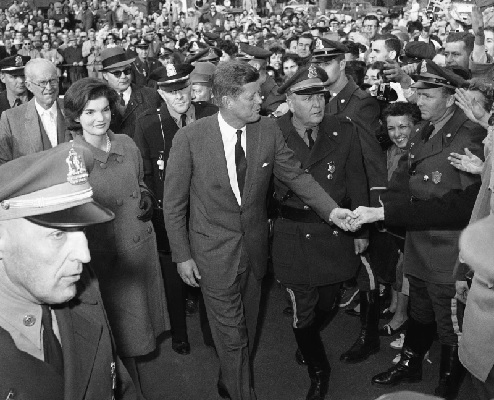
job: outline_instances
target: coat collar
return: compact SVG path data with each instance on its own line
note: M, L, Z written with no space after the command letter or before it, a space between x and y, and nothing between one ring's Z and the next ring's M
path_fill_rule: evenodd
M109 129L107 132L111 142L111 149L109 153L97 148L86 142L81 134L75 134L73 140L77 143L82 145L90 149L93 155L94 159L105 164L108 160L110 154L116 154L119 156L124 156L125 154L124 148L122 143L118 137Z
M342 110L346 108L352 96L359 88L351 76L347 76L348 80L347 84L343 88L341 91L331 98L328 104L331 114L335 114Z

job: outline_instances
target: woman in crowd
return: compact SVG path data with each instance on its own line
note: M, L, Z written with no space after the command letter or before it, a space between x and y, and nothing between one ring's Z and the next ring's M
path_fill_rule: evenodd
M151 222L153 199L143 181L143 166L139 150L130 137L113 133L109 128L113 109L118 102L118 95L104 81L92 78L84 78L74 83L66 93L64 99L66 119L75 141L92 151L95 163L89 179L96 199L114 212L115 220L87 230L87 236L92 259L91 264L98 277L104 304L116 343L118 353L139 390L140 372L137 367L137 359L156 350L156 338L169 327L164 289L158 257L156 239Z
M297 54L293 53L285 53L282 58L281 62L282 62L283 73L284 77L285 80L289 78L295 74L300 66L301 62L300 58Z

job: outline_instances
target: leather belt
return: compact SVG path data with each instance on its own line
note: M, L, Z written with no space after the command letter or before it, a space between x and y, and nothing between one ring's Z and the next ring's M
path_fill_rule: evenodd
M325 221L320 217L312 210L307 210L286 206L281 204L278 208L279 214L281 218L291 220L295 222L312 223L324 223Z

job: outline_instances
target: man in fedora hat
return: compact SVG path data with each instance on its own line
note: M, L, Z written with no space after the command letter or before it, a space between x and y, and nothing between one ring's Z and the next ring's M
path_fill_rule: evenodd
M68 143L53 149L19 158L0 167L0 393L6 398L67 399L136 399L135 389L127 372L117 356L96 278L87 265L91 259L84 230L87 226L111 221L114 217L111 211L94 202L88 176L93 158L85 149Z
M164 101L160 108L150 108L137 118L134 139L141 152L144 165L144 180L146 184L159 200L159 208L156 212L157 217L153 219L158 242L160 261L164 278L172 332L172 347L178 354L187 354L191 351L187 334L185 312L185 287L177 272L176 264L172 262L167 235L164 225L161 200L164 188L164 180L168 158L173 139L180 128L204 117L212 115L218 111L217 107L207 102L192 103L190 77L195 68L188 64L177 65L169 64L156 70L151 74L151 78L157 82L158 92ZM213 344L211 340L207 344Z
M111 129L116 133L126 134L131 137L134 137L136 117L148 109L156 109L161 104L161 99L156 90L145 87L138 87L131 83L132 65L134 58L128 58L124 49L120 47L116 47L103 50L101 54L102 70L103 77L107 82L118 94L120 98L115 114L112 116Z
M132 69L132 82L138 87L149 86L150 82L149 75L150 77L151 72L160 67L161 63L156 59L148 57L149 43L143 39L142 39L136 43L135 48L138 57L134 61L131 65Z
M412 77L416 82L413 86L417 91L417 104L420 109L423 121L416 126L410 144L408 160L402 159L390 182L388 190L381 194L381 208L361 208L354 211L359 217L355 223L383 220L386 226L406 226L404 272L408 277L410 285L410 314L400 361L396 365L372 378L374 384L390 386L406 381L419 382L422 378L422 363L424 356L431 346L437 331L441 345L441 358L438 385L434 394L447 399L456 399L464 373L458 357L458 340L461 333L461 315L457 306L454 268L458 259L458 240L462 229L468 222L479 187L480 177L460 170L451 165L449 158L450 153L463 154L466 148L479 157L483 157L483 140L487 132L481 126L470 121L455 104L455 89L465 85L463 78L429 60L424 60L420 67L420 73ZM441 208L455 210L445 217L429 204L434 200L442 202ZM461 202L456 201L462 193L466 199ZM420 207L421 212L415 211Z
M0 61L0 80L5 84L6 90L0 93L0 116L6 110L28 102L32 98L32 94L26 89L25 82L24 67L31 57L19 56L6 57Z

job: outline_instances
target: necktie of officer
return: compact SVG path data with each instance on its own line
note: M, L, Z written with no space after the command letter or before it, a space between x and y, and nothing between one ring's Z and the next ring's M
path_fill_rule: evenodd
M429 122L429 124L425 127L424 128L421 135L423 141L426 142L429 140L434 130L434 126L433 124Z
M50 365L63 377L63 354L61 344L56 336L52 326L53 322L50 307L47 305L41 305L42 309L42 321L41 321L43 328L43 341L44 361Z
M237 176L237 180L240 193L241 198L242 197L244 188L247 165L245 153L241 145L241 140L242 130L237 130L236 133L237 137L237 141L235 147L235 160Z
M187 125L186 120L186 114L181 114L180 121L181 119L181 127L185 127Z
M306 132L307 137L308 141L308 145L309 149L313 149L312 148L314 144L314 140L312 136L313 129L307 129Z
M18 106L22 105L22 103L21 99L17 98L17 100L16 98L13 104L13 107L11 108L14 108Z

